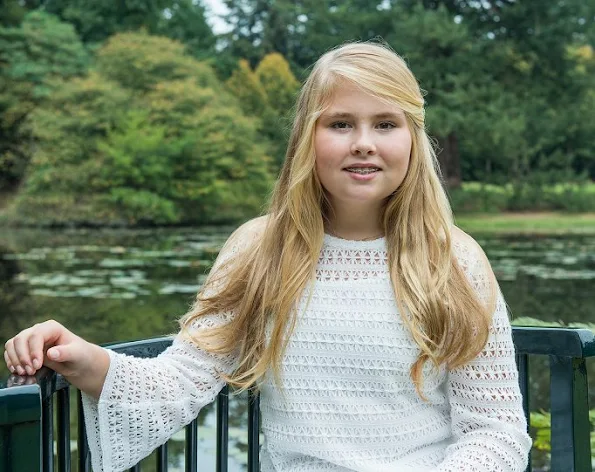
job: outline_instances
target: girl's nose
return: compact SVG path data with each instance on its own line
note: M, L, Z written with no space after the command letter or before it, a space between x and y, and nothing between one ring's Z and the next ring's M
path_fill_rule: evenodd
M356 138L351 146L351 153L355 155L371 155L376 153L376 147L373 141L369 137L364 135L360 135L357 140Z

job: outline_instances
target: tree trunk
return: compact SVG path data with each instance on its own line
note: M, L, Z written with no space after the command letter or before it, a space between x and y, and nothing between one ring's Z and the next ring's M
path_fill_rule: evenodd
M456 188L460 188L462 181L462 177L459 152L458 139L455 133L453 131L446 137L441 136L437 137L439 148L438 159L443 179L447 188L451 189Z

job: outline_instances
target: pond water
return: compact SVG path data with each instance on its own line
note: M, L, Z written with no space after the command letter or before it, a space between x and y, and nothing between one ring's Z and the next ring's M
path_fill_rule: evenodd
M221 246L234 228L192 228L128 230L16 230L0 232L0 343L20 330L42 320L54 318L90 341L101 343L138 339L172 333L177 330L176 319L186 312ZM513 317L528 316L551 322L595 322L595 236L549 237L522 236L476 236L492 263ZM230 471L244 470L246 410L245 398L231 400L231 452ZM214 470L214 408L205 408L200 417L201 458L206 470ZM531 379L533 393L532 408L547 407L548 399L546 374L535 374ZM171 454L172 471L179 461L179 455ZM5 377L7 373L2 361L0 365L0 377ZM153 470L151 464L145 470Z

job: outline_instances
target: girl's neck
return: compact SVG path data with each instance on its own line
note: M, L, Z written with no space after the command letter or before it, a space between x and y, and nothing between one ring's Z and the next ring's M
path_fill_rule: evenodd
M380 209L374 211L367 206L365 207L356 205L348 206L343 206L333 205L333 207L329 212L325 226L326 232L332 235L343 239L352 240L370 240L379 238L385 235L380 220Z

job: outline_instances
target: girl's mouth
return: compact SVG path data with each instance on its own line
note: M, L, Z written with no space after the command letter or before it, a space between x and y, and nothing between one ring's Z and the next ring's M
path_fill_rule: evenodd
M347 170L345 171L362 175L365 175L380 171L380 169L376 167L349 167L344 169Z

